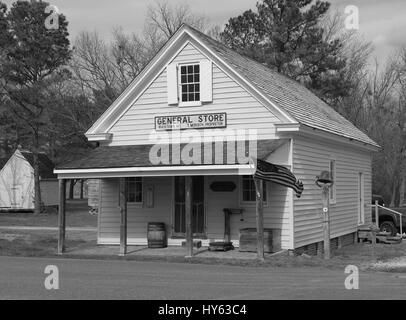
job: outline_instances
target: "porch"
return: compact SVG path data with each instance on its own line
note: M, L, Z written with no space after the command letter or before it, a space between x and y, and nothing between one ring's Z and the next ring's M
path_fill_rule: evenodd
M101 178L100 201L98 231L98 244L111 245L120 245L120 255L128 255L128 245L147 245L147 225L152 222L164 224L165 239L169 245L186 245L186 257L192 257L195 253L193 249L193 239L200 239L205 246L214 241L231 241L238 248L240 228L256 229L256 244L255 249L260 260L264 260L264 229L272 229L279 237L275 242L286 248L290 248L293 238L293 231L291 227L293 216L291 203L293 195L286 187L299 190L301 186L288 169L258 159L262 158L272 158L273 152L288 141L270 140L258 144L258 158L254 163L225 162L221 164L193 165L182 164L165 166L152 164L149 152L154 146L136 146L116 148L118 155L113 152L114 147L96 151L91 157L65 168L56 170L60 179L59 234L58 252L62 254L65 250L64 239L65 221L64 197L67 179L78 178ZM281 153L275 152L280 160L289 158L289 148L284 147ZM239 215L232 214L227 217L225 208L238 209ZM118 162L124 166L123 159L128 166L122 167L114 167ZM130 163L139 165L130 167ZM110 159L112 152L115 157ZM200 156L206 159L202 152ZM231 159L224 157L224 161Z

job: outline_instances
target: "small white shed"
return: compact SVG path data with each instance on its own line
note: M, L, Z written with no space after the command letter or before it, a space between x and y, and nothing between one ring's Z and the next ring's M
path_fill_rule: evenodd
M33 154L28 151L17 150L11 156L0 162L3 166L0 169L0 210L33 210L35 197L34 180ZM44 153L39 153L39 166L41 193L43 205L50 206L58 204L58 180L53 172L54 164Z

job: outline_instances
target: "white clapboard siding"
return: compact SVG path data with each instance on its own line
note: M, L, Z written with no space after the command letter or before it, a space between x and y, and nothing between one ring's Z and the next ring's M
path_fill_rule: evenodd
M297 178L303 181L305 188L301 198L294 200L294 243L296 248L323 240L322 221L321 211L322 207L321 190L315 184L315 178L323 170L329 170L330 156L336 160L336 204L330 204L331 230L331 238L351 233L356 231L358 223L358 173L363 172L365 181L364 193L365 205L365 222L371 222L371 190L372 186L371 173L371 156L369 152L362 151L358 148L349 148L341 145L329 144L316 140L299 137L293 140L293 171Z
M168 104L167 81L168 72L164 70L127 111L113 126L109 132L113 133L112 141L108 144L112 146L122 145L145 144L152 144L149 138L150 133L154 131L154 117L164 115L181 115L205 113L227 112L227 129L258 129L258 139L271 139L275 137L275 130L274 123L280 123L280 120L214 64L212 64L212 102L205 103L201 106L186 107ZM208 61L206 57L192 45L188 44L174 59L170 65L185 62Z
M208 239L224 239L224 208L244 208L243 221L239 215L231 217L231 234L233 242L238 243L240 228L256 228L255 205L240 204L239 178L235 176L211 177L205 177L205 195L206 233ZM173 177L163 178L144 178L144 191L147 185L152 185L154 189L154 207L150 208L128 204L128 237L129 243L140 244L145 244L147 240L147 222L164 222L167 227L167 232L170 237L173 224ZM281 240L283 249L292 249L291 210L291 193L285 188L272 184L268 184L269 205L264 207L264 224L265 228L281 229ZM98 243L103 244L119 244L120 212L118 205L118 193L119 179L101 179L101 194L99 218L99 228ZM210 190L210 184L215 181L233 181L237 187L233 192L214 192Z

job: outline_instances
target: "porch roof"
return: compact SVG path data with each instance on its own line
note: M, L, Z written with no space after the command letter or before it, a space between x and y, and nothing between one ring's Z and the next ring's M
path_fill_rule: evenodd
M230 160L227 152L229 148L225 140L222 149L222 158L216 151L216 147L214 143L188 144L180 144L180 152L185 148L198 148L200 151L199 160L191 163L185 163L185 160L180 157L179 162L172 158L173 145L153 145L105 146L90 150L86 155L74 160L58 165L55 172L61 178L104 177L108 171L111 177L121 176L137 175L146 175L146 172L154 172L154 176L164 172L176 172L185 174L191 170L220 170L227 167L229 169L238 170L242 168L248 168L249 164L247 160L244 164L237 160L237 149L244 147L244 142L235 143L233 147L234 152L233 159ZM275 140L260 140L256 142L256 158L261 159L265 159L275 150L288 140L286 139L279 139ZM158 146L163 150L168 147L169 153L169 162L154 164L150 157L150 153L151 149ZM249 141L245 141L245 155L248 156L248 152L251 152ZM208 150L211 150L212 161L205 161ZM152 154L156 154L155 150Z

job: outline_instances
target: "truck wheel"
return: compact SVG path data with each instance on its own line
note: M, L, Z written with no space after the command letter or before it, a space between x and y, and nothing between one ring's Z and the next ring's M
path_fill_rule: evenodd
M385 221L380 224L380 231L385 232L391 233L389 234L392 236L396 236L397 232L396 228L393 222L391 221Z

